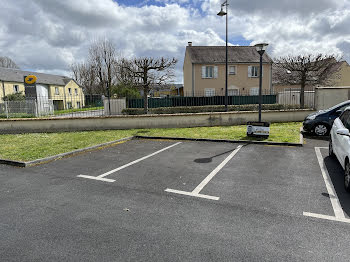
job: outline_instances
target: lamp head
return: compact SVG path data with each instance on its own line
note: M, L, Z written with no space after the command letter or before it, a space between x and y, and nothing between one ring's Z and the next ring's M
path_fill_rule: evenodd
M266 51L268 44L266 43L260 43L255 45L256 49L258 52L262 52Z
M221 9L219 13L217 15L222 17L223 16L227 15L227 14L223 9L223 5L221 5Z

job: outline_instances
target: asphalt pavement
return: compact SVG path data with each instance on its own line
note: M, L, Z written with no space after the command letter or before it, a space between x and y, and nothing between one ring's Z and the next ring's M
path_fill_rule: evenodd
M2 261L309 261L349 261L350 225L347 221L350 214L350 195L344 192L342 182L343 174L339 163L327 156L327 141L307 139L305 147L291 147L222 143L151 140L132 140L102 150L90 152L29 168L19 168L0 165L0 256ZM345 217L342 221L325 219L321 217L336 217L331 201L332 196L327 189L314 147L318 147ZM321 215L314 217L304 216L305 212Z

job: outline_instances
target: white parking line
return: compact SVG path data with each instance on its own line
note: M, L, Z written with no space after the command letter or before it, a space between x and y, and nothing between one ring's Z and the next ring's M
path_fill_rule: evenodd
M315 147L315 150L318 161L321 171L326 187L332 206L335 216L329 216L320 214L316 214L307 212L303 212L303 215L306 216L335 221L350 223L350 219L347 219L344 214L344 212L340 204L340 202L330 177L321 152L321 149L327 149L327 147Z
M229 156L212 171L192 192L181 191L179 190L170 189L168 188L164 190L167 192L179 194L208 199L215 200L219 200L219 197L206 195L200 194L200 192L213 178L230 160L234 157L243 146L239 145Z
M335 217L340 218L345 218L345 216L341 206L337 195L333 185L327 169L325 165L323 157L321 153L321 148L316 146L315 150L317 157L321 170L322 175L324 179L326 186L331 202L335 215Z
M138 159L122 166L105 173L100 175L96 177L94 176L82 175L78 175L78 177L86 178L96 180L107 182L115 182L115 180L111 179L107 179L103 177L105 177L116 172L121 170L125 168L140 162L146 159L158 154L175 146L182 143L181 141L170 146L164 148L153 153Z
M303 212L304 217L305 216L317 218L322 219L333 221L343 222L346 223L350 223L350 219L346 218L339 218L332 216L325 215L312 213L307 212Z

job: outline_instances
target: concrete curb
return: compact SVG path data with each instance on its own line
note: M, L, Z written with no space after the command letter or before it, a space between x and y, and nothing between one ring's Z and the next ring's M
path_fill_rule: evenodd
M111 146L120 142L131 140L135 137L126 137L128 138L124 138L117 140L101 144L85 148L76 150L69 152L56 155L44 158L26 162L21 161L17 161L2 159L0 159L0 164L11 165L11 166L22 167L28 167L37 165L57 160L66 157L74 155L81 153L87 152L106 147Z
M271 145L286 146L290 146L303 147L303 143L299 143L279 142L259 141L241 140L231 140L217 139L191 138L168 137L162 137L142 136L136 136L133 138L140 139L151 139L149 140L156 139L173 140L192 141L216 142L235 143L257 144L264 145Z
M303 128L302 126L300 129L300 144L304 144Z

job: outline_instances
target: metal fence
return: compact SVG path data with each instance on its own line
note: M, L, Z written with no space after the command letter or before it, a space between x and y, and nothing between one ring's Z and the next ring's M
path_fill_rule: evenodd
M138 97L118 98L112 97L108 99L102 95L75 95L69 94L61 96L57 95L42 97L31 97L21 101L0 101L0 118L48 117L54 118L75 117L92 117L127 114L144 114L144 99L139 95ZM225 100L225 96L224 92L216 93L192 92L183 96L164 94L160 97L148 97L148 107L150 113L170 113L213 112L224 111ZM300 91L296 90L288 90L290 91L276 92L264 91L262 95L262 100L263 108L270 109L296 108L300 107ZM235 93L229 92L228 99L229 111L242 110L255 110L259 101L259 94L243 93L245 92ZM305 91L305 108L314 108L314 91Z

